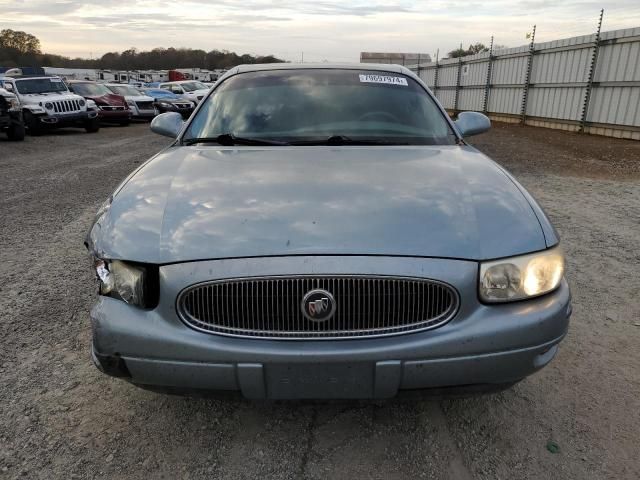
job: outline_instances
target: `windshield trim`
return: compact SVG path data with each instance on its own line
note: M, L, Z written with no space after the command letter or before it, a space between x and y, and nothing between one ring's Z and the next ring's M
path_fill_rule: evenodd
M298 70L307 71L330 71L334 70L347 71L358 71L365 72L371 70L376 71L377 74L402 75L415 81L418 85L433 102L435 106L448 126L452 135L454 136L456 145L464 144L463 136L461 136L452 119L436 97L420 77L405 67L402 67L398 70L391 69L369 68L364 68L359 65L345 65L338 67L310 66L305 66L301 65L296 67L290 64L284 64L280 67L276 65L269 69L253 69L242 70L237 67L229 71L223 76L219 78L203 100L197 104L192 114L186 122L180 133L172 145L177 145L184 146L185 137L195 119L196 119L200 110L204 107L206 100L213 96L218 89L228 81L236 76L256 72L285 71L294 71Z
M68 88L64 82L58 77L38 77L36 78L19 78L14 80L16 90L18 94L25 95L29 95L31 94L36 95L46 93L58 93L69 92ZM62 88L58 89L46 90L38 92L21 92L19 87L20 83L27 84L27 82L40 81L44 80L48 80L50 85L55 84L60 84ZM52 82L51 80L55 79L58 81Z

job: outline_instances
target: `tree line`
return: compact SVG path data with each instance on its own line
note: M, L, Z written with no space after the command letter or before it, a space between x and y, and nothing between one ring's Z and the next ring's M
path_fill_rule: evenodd
M121 52L109 52L96 59L74 58L41 52L41 43L38 38L26 32L5 29L0 31L0 66L7 67L27 66L50 67L84 68L112 70L166 70L174 68L186 68L197 67L207 69L226 69L241 64L284 62L285 61L272 55L264 56L255 56L248 54L239 55L225 50L216 50L206 51L201 49L179 48L157 48L147 51L139 51L134 47Z

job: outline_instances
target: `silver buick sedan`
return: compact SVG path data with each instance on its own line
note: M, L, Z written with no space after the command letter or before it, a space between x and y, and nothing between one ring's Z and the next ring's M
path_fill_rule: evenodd
M483 114L466 112L453 123L423 82L406 68L392 65L317 65L273 64L235 67L220 80L185 123L177 112L156 116L150 129L175 139L172 145L134 171L101 207L86 239L99 284L99 296L92 310L92 358L99 370L148 389L175 391L211 390L238 391L253 399L340 398L386 398L402 390L457 387L474 390L505 388L551 362L568 328L571 306L558 235L537 203L508 172L465 142L464 137L488 130L490 122Z

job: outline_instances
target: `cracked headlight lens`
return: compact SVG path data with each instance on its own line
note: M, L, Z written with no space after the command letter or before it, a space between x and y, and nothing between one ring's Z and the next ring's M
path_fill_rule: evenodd
M538 296L552 291L558 287L564 274L564 256L559 246L542 252L499 260L481 263L479 291L481 300L492 303L514 301Z
M100 294L118 298L129 304L144 307L148 307L152 299L148 298L148 291L146 283L148 274L147 270L144 266L134 265L117 260L109 261L98 259L95 263L96 274L99 280L100 286Z

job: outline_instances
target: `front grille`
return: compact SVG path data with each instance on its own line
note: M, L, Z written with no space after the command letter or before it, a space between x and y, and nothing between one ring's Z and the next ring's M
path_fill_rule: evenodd
M98 107L102 110L109 111L124 111L126 107L122 106L100 106Z
M61 101L56 101L52 102L54 107L54 113L58 113L77 112L82 110L78 100L63 100Z
M153 107L153 102L149 101L143 101L145 102L140 101L142 102L136 102L137 107L141 110L153 110L154 106Z
M455 314L458 307L458 297L456 291L448 285L434 280L415 278L348 276L299 276L289 277L244 278L208 282L189 287L180 294L177 301L178 312L183 321L198 330L218 334L247 337L298 339L316 338L321 339L355 337L384 336L435 328L448 322ZM325 289L335 298L335 313L332 318L322 322L307 319L303 314L301 305L304 296L313 289Z

